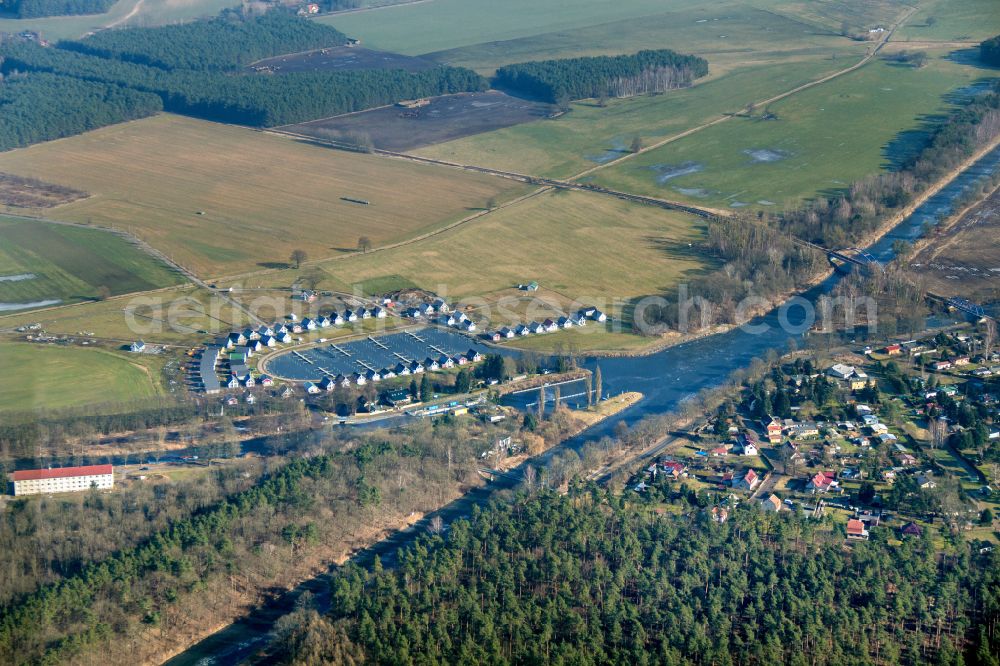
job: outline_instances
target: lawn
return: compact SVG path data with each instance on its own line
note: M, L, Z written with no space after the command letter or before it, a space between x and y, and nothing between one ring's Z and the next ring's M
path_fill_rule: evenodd
M131 402L160 395L158 361L155 357L127 358L126 355L95 348L63 347L25 343L2 342L0 346L0 375L13 379L0 385L0 411L48 410L61 408Z
M412 238L469 215L494 198L501 201L524 187L508 180L336 150L277 135L169 115L160 115L0 155L0 170L45 179L92 193L92 197L45 212L53 218L128 229L200 275L216 277L286 263L293 249L303 249L315 260L355 250L360 236L367 236L375 246ZM343 201L342 196L371 202L367 205Z
M598 173L597 182L611 187L719 206L770 208L792 207L816 195L840 190L856 179L889 167L914 147L914 137L926 116L946 110L945 94L980 78L981 71L937 57L922 69L876 61L856 71L773 104L770 109L778 119L762 119L759 110L754 119L740 118L715 126Z
M0 216L0 313L9 305L37 302L58 301L65 303L94 299L104 289L111 295L150 290L184 283L184 278L168 266L146 254L118 235L102 231L5 217ZM17 280L2 279L11 276L25 277Z
M706 269L706 261L690 251L689 244L702 238L700 221L680 213L625 203L615 199L585 193L564 191L544 193L501 209L468 224L407 246L326 263L325 271L342 280L367 281L387 275L400 276L423 288L458 299L476 299L509 289L522 282L538 281L544 291L568 302L610 302L614 299L625 300L670 289L682 279Z

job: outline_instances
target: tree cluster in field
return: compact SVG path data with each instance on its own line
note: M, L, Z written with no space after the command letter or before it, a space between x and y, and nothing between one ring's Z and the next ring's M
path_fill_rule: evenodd
M41 141L69 136L107 125L152 115L162 110L162 101L157 95L112 84L84 81L70 77L46 73L33 73L5 77L0 84L0 150L22 147Z
M0 4L4 11L9 12L18 18L37 18L51 16L98 14L105 13L114 5L116 0L9 0Z
M616 496L591 486L572 488L568 497L547 491L495 503L400 552L396 568L346 566L332 581L331 612L324 618L305 608L281 624L279 646L286 663L359 663L792 664L994 664L1000 640L999 554L980 552L959 541L952 552L939 553L929 536L891 545L883 535L845 549L844 528L791 513L765 514L749 503L732 510L724 525L711 521L707 498L690 491ZM653 505L672 504L675 511L653 513Z
M980 43L980 59L987 64L994 66L1000 66L1000 34L984 41Z
M627 97L664 91L690 85L692 81L708 74L708 61L696 56L680 54L667 49L655 50L644 50L632 55L587 57L528 62L508 65L497 69L495 85L522 93L551 103L563 105L575 99L610 97Z
M64 124L79 127L73 133L155 112L143 107L143 114L136 115L115 100L126 93L148 105L150 93L160 98L163 110L215 121L256 126L275 126L362 110L407 99L485 89L485 81L472 70L444 66L413 73L402 70L369 70L293 73L286 76L269 76L233 70L257 58L342 39L341 33L328 29L303 19L274 13L251 19L235 19L233 13L212 21L157 28L133 28L99 33L86 39L46 48L31 42L11 42L0 46L3 73L49 73L77 81L66 91L81 98L53 95L53 100L32 114L0 136L0 149L67 135L59 132ZM18 93L30 90L5 85L12 110L32 105L37 95L19 103ZM114 98L104 105L82 102L105 95ZM70 121L61 121L59 115L70 115Z
M59 42L60 48L105 58L155 67L168 71L177 70L201 71L206 70L235 71L254 61L271 56L347 44L347 37L333 27L275 11L248 18L236 11L228 11L213 19L149 28L130 28L100 31L81 40Z

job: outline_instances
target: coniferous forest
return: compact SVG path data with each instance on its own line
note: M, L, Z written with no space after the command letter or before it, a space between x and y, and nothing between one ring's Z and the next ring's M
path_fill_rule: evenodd
M288 663L336 663L589 664L995 664L1000 641L1000 556L957 543L952 554L941 554L926 537L891 546L883 537L846 546L842 528L787 513L767 514L752 506L739 507L720 525L692 493L676 493L672 511L655 511L635 494L628 500L591 486L564 496L548 492L495 504L400 553L395 569L347 567L332 583L332 612L325 618L305 608L282 623L280 650Z
M695 79L708 75L708 61L696 56L679 54L669 49L656 50L644 50L632 55L587 57L529 62L508 65L497 69L496 82L498 86L520 92L548 102L560 104L579 99L603 97L627 97L687 86Z
M211 21L156 28L133 28L99 33L82 40L44 48L33 42L12 42L0 46L3 73L7 79L2 108L20 109L32 102L18 98L49 84L11 85L12 75L47 73L78 81L38 114L19 117L16 125L0 124L0 150L13 148L155 113L149 104L148 93L160 98L163 110L215 121L258 126L276 126L367 109L407 99L485 89L485 80L469 69L442 66L415 73L385 69L298 73L278 77L235 71L261 57L344 43L344 35L334 29L286 14L272 13L249 19L230 13ZM101 95L144 100L142 104L94 103ZM63 106L77 107L70 123L60 117Z
M984 41L980 45L980 58L987 64L995 66L1000 66L1000 35L998 35Z

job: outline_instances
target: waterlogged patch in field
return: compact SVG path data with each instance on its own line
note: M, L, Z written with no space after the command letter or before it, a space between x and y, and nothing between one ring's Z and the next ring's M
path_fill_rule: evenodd
M673 179L687 175L698 173L704 170L705 166L697 162L688 161L677 165L657 164L650 167L656 174L656 181L661 184L666 183Z
M802 200L842 189L858 178L897 165L902 147L925 139L925 133L914 134L928 117L948 109L953 91L979 82L983 72L951 62L937 52L922 69L878 60L836 79L801 92L754 112L753 118L737 117L595 173L595 182L611 188L663 197L665 188L681 198L712 205L732 207L797 206ZM702 169L685 171L681 166L699 164Z

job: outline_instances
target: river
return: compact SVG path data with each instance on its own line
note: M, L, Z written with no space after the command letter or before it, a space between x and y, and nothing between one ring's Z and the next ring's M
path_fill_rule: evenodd
M643 392L644 399L632 407L568 440L558 447L574 447L610 433L618 422L634 423L645 416L669 412L702 390L719 386L737 369L748 367L754 358L763 358L772 350L784 353L792 339L800 339L806 328L804 302L811 303L834 288L842 277L835 272L823 282L771 312L752 321L750 325L683 344L643 357L587 359L584 366L592 369L600 364L605 394L633 391ZM301 585L272 604L202 640L166 663L172 666L221 663L227 664L243 662L266 645L268 633L278 617L294 607L294 602L303 591L313 592L322 611L327 601L325 590L328 573ZM956 198L970 187L977 187L1000 168L1000 150L999 146L971 166L868 249L879 261L886 262L894 258L893 243L897 240L913 241L919 237L927 225L935 225L946 219ZM516 486L514 477L502 477L486 488L472 492L434 513L447 521L469 513L472 506L485 502L495 491ZM396 549L407 544L423 531L426 520L394 535L360 554L356 560L364 565L377 555L390 560Z

